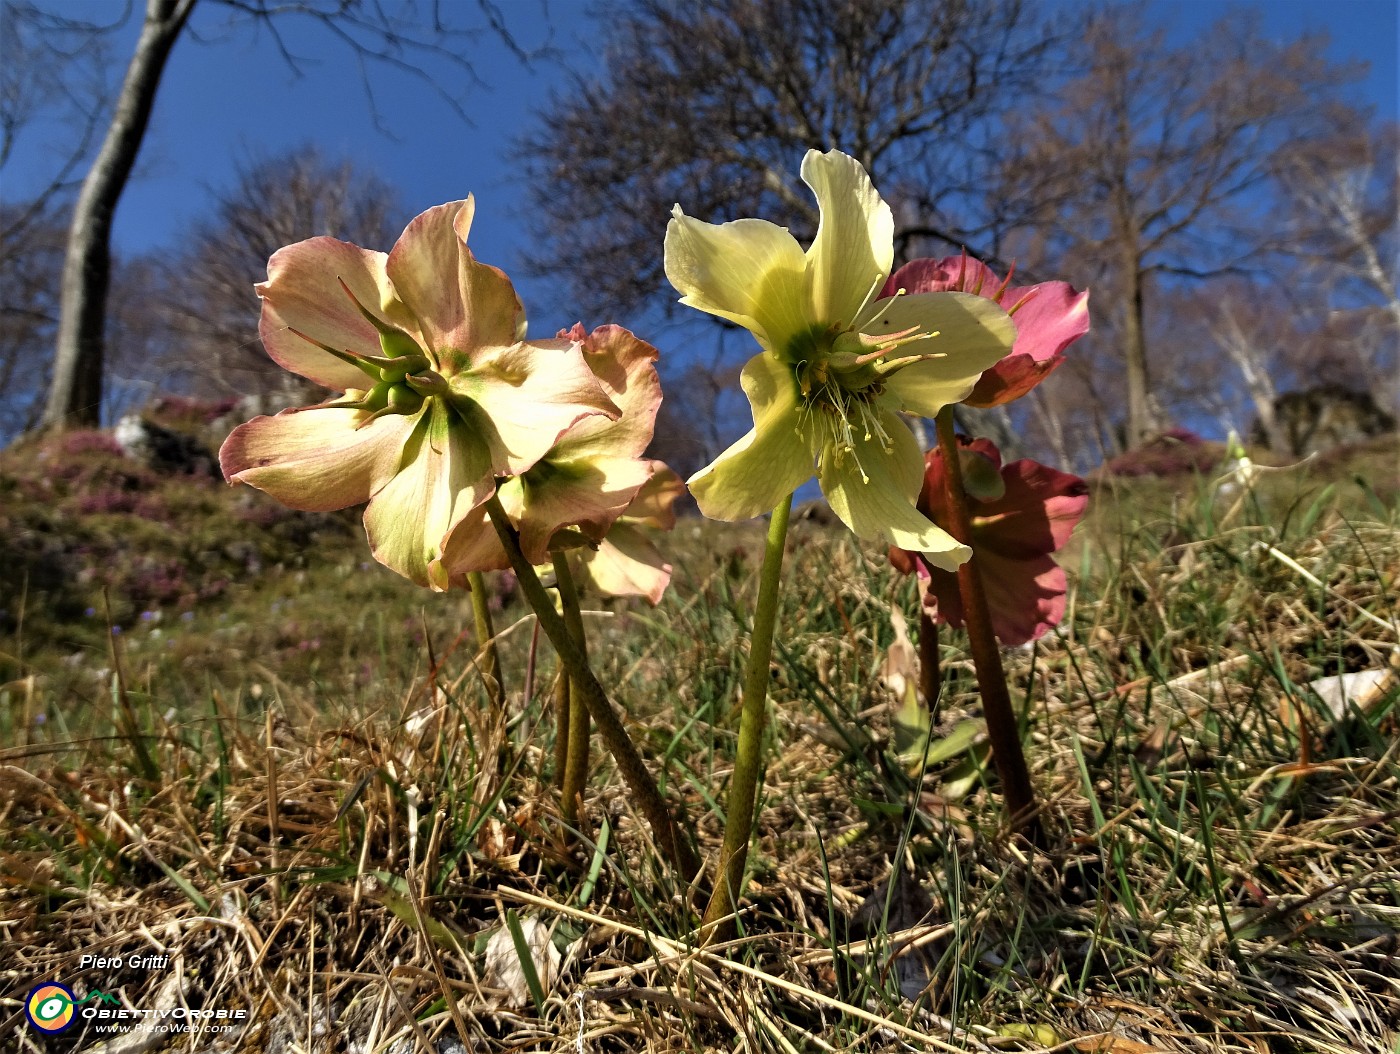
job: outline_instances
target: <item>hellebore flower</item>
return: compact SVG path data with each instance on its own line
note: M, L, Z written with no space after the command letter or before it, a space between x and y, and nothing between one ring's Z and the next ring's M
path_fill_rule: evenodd
M983 373L969 396L961 401L972 407L987 408L1007 403L1028 393L1064 361L1064 348L1089 331L1088 291L1076 292L1068 283L1057 281L1026 287L1009 287L1010 275L1003 281L982 262L963 256L938 259L920 259L908 263L887 280L880 296L892 297L902 290L909 294L948 291L959 291L978 295L998 303L1014 316L1017 334L1011 354Z
M608 324L587 334L581 323L559 335L580 347L586 364L610 402L621 411L616 420L601 416L582 419L558 437L552 447L531 467L497 485L501 504L519 532L521 551L532 564L549 564L551 550L598 544L651 477L657 463L641 456L651 441L663 393L655 366L657 350L622 327ZM483 509L477 509L446 544L442 562L452 576L508 567L510 563Z
M995 635L1004 646L1019 645L1042 636L1061 621L1065 611L1066 575L1050 555L1064 546L1088 506L1088 488L1084 480L1027 459L1002 466L1000 452L988 439L967 440L959 437L972 529L972 544L985 589ZM934 620L961 628L965 618L957 577L921 553L891 548L890 563L903 573L917 572L927 585L924 602ZM946 474L941 452L937 447L926 454L927 469L918 507L934 520L947 522Z
M524 311L509 280L500 270L477 262L465 244L475 207L471 197L425 211L409 224L390 253L375 252L327 237L312 238L281 249L269 261L268 280L255 288L262 301L260 334L268 354L283 368L345 395L325 403L255 419L235 429L220 449L224 477L262 489L293 509L328 511L368 501L364 522L374 558L417 583L445 589L449 581L440 556L471 512L493 495L496 475L525 473L571 427L586 417L619 415L571 339L526 342Z
M597 548L581 550L580 562L585 574L597 591L610 596L645 596L653 606L659 603L670 581L672 568L641 528L648 527L668 531L674 528L676 521L674 503L686 490L679 476L662 462L655 461L652 475L638 492Z
M857 534L933 554L955 567L969 552L914 508L923 472L919 445L898 412L928 416L968 395L979 375L1010 351L1016 331L1006 312L990 300L965 293L907 294L876 302L893 260L893 218L859 163L843 153L809 151L800 173L819 201L820 221L814 241L805 253L785 228L749 218L716 225L685 216L678 205L666 231L665 268L683 303L750 329L762 349L742 370L742 385L751 405L755 427L688 482L702 512L716 519L742 520L770 510L815 473L832 510Z

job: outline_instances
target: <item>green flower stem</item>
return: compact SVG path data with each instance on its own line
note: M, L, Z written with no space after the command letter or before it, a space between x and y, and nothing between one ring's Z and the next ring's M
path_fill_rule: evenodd
M980 571L975 554L958 569L957 576L969 641L984 708L993 759L1003 788L1007 811L1013 827L1038 845L1045 840L1038 816L1038 806L1021 744L1018 719L1013 709ZM971 519L964 489L952 406L946 406L936 416L937 436L945 467L951 534L960 541L971 545Z
M661 852L688 883L701 873L702 865L692 845L682 837L653 779L634 744L612 708L605 690L595 677L534 570L521 551L518 536L497 496L493 495L486 504L487 511L527 600L564 666L638 806L649 825Z
M561 661L555 688L553 703L556 725L554 784L562 793L568 760L568 743L570 712L570 679Z
M565 772L562 784L562 813L565 821L577 825L580 800L587 784L590 741L590 716L583 704L583 690L570 680L568 691L568 713L566 727L560 732L566 738ZM566 553L557 552L553 554L553 565L560 595L564 622L581 654L587 661L587 647L578 594Z
M483 575L479 572L470 572L468 576L478 649L482 656L480 671L489 691L492 704L499 710L505 710L505 692L498 649L495 640L493 624L488 606Z
M732 914L743 879L752 832L758 779L762 769L762 750L770 672L770 660L779 599L779 588L792 499L791 493L773 512L768 531L744 684L736 759L728 796L725 833L714 890L704 913L701 932L705 943L727 940L734 927Z

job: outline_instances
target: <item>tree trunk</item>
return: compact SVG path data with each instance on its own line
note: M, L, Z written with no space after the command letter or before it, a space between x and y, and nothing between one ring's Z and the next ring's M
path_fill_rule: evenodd
M1256 340L1246 334L1227 303L1221 310L1221 324L1213 331L1217 342L1239 369L1256 410L1258 427L1266 446L1272 451L1282 450L1275 412L1276 389L1268 369L1267 356ZM1246 428L1241 434L1242 441L1249 442L1251 438L1250 431Z
M1145 339L1143 281L1138 256L1135 251L1124 249L1123 266L1128 287L1125 291L1126 311L1123 350L1127 391L1127 424L1126 447L1131 448L1141 444L1158 430L1152 409L1149 392L1150 383Z
M183 29L196 0L148 0L143 29L127 71L103 145L84 181L75 207L67 243L61 290L60 315L52 382L42 423L46 429L61 430L71 426L95 426L100 423L104 361L104 330L111 263L110 240L113 217L145 135L159 83L174 44Z

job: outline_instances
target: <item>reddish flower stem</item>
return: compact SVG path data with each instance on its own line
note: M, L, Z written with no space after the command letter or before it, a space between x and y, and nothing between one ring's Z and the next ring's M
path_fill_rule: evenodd
M921 596L918 641L919 667L919 686L932 721L937 722L941 684L940 658L937 625L929 615Z
M980 571L975 554L956 572L969 641L984 708L993 758L1003 789L1007 811L1013 829L1025 835L1033 844L1045 844L1038 814L1039 808L1020 741L1019 722L1013 709ZM940 410L936 419L938 440L944 463L950 533L960 542L971 544L971 519L963 483L952 405Z

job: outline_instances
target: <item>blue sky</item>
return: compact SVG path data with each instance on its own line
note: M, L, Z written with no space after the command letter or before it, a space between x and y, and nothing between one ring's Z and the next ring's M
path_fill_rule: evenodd
M510 157L512 141L551 92L567 85L566 69L600 72L599 39L583 0L499 0L511 30L526 49L551 42L562 57L526 68L486 30L469 57L485 87L466 89L466 104L474 124L468 127L428 85L399 71L370 67L383 123L397 132L397 141L376 130L357 67L318 27L293 28L288 40L307 60L302 78L289 72L265 34L220 31L227 11L215 6L196 7L193 27L208 44L186 36L175 47L134 179L115 218L116 249L131 254L177 245L182 233L208 206L211 190L228 188L237 162L251 153L270 154L312 141L330 158L347 157L370 168L399 189L409 215L472 191L479 204L472 242L480 258L514 273L537 336L574 321L569 305L558 301L550 288L517 275L527 200ZM1367 60L1372 68L1358 95L1394 120L1400 98L1400 5L1394 0L1260 0L1267 24L1283 40L1316 28L1331 33L1330 57ZM52 148L41 135L29 137L1 175L0 195L20 198L52 169ZM1227 6L1215 0L1157 0L1151 10L1186 36L1219 16ZM74 17L88 15L109 20L123 8L119 0L39 0ZM113 45L123 64L140 26L133 17ZM461 72L444 63L425 63L424 70L450 84L460 82ZM476 7L470 0L445 0L461 22L475 17ZM658 252L664 221L658 216Z
M182 235L210 208L214 193L232 190L239 162L314 143L327 160L350 159L397 188L407 219L426 208L473 193L478 203L471 239L477 257L510 273L524 302L532 336L547 336L576 322L620 321L661 348L663 368L680 365L697 332L654 311L619 319L580 318L558 283L524 276L520 259L528 229L528 197L512 155L515 141L549 96L569 85L568 70L602 76L601 40L586 0L496 0L515 40L527 50L550 44L558 57L526 66L487 28L467 54L483 87L468 84L461 69L443 60L424 62L422 69L461 97L473 122L468 126L430 85L398 70L369 67L381 122L396 133L391 137L377 128L354 57L319 27L283 22L290 48L305 59L300 77L289 70L266 33L226 29L227 9L206 3L195 8L192 29L175 47L137 167L115 218L114 245L119 255L178 249ZM1251 0L1240 5L1262 10L1266 31L1283 41L1312 30L1329 33L1328 58L1369 62L1369 74L1354 90L1354 101L1374 107L1381 118L1400 118L1400 0ZM0 174L0 198L21 200L47 182L63 149L54 129L33 128ZM1149 14L1170 27L1174 39L1187 40L1230 9L1222 0L1149 0ZM34 0L67 16L111 22L128 5L126 0ZM139 31L139 17L131 18L112 42L118 79ZM476 0L440 0L458 25L479 18ZM1043 11L1080 9L1083 0L1029 0ZM747 427L747 415L736 391L732 436ZM111 378L144 391L154 378ZM657 216L656 252L661 253L666 215ZM263 274L248 275L250 316L258 310L251 287ZM702 343L710 355L714 336L706 327ZM1191 426L1213 434L1214 424L1192 421ZM129 0L138 13L145 0Z

